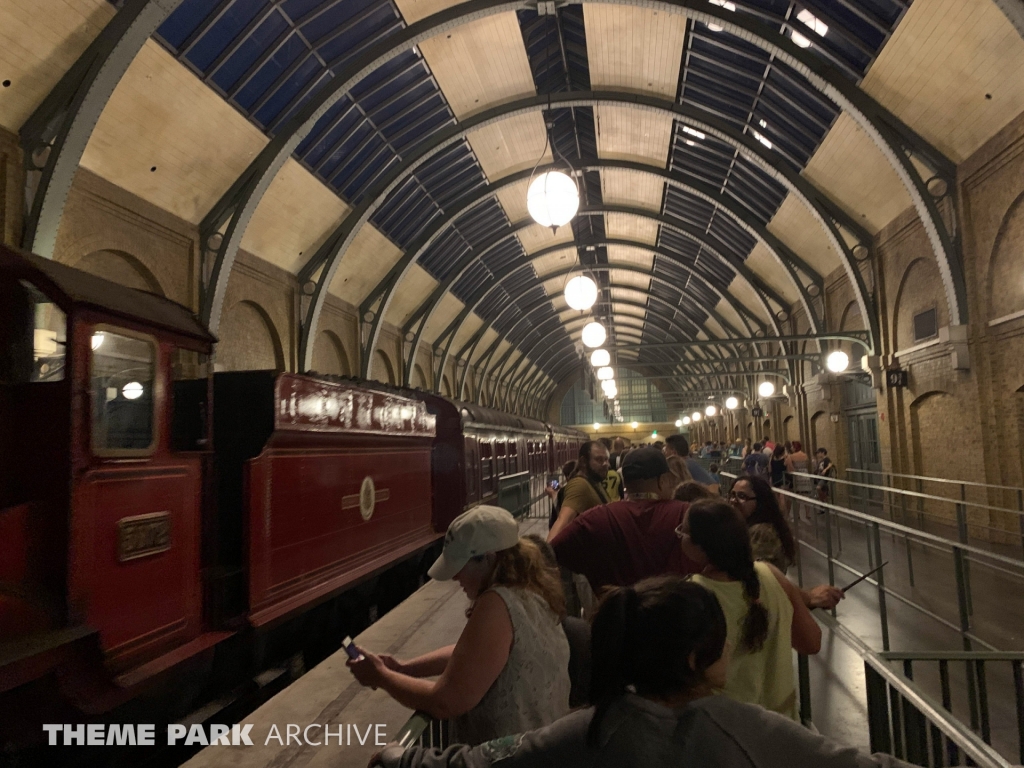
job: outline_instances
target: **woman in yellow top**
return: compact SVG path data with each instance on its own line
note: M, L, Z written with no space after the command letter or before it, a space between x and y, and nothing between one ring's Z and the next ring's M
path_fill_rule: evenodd
M733 649L724 692L737 701L757 704L797 720L796 692L791 648L802 654L816 654L821 648L821 630L804 604L800 591L775 566L753 560L747 527L739 513L723 500L696 501L690 506L678 530L684 555L703 567L703 572L692 579L715 593L727 619L727 639Z

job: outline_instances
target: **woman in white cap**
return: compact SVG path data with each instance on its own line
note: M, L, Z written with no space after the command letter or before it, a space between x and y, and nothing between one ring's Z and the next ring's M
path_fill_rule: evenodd
M569 644L559 623L565 612L561 582L534 542L519 537L517 521L503 508L480 505L460 515L449 525L442 554L428 571L433 580L457 580L472 603L467 611L468 621L457 643L406 662L360 649L364 658L347 663L359 683L385 690L401 704L440 719L452 719L458 741L473 744L547 725L568 712L570 684L568 673Z

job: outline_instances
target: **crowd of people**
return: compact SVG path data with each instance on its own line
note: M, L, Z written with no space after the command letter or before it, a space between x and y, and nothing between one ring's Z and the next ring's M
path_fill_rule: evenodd
M405 662L361 648L361 657L347 662L358 682L384 690L405 706L451 721L454 746L446 750L388 748L375 758L376 764L410 766L566 765L665 766L689 759L711 766L823 765L897 765L897 760L841 748L798 724L798 707L792 651L814 655L821 647L821 631L810 610L834 607L844 594L828 584L803 591L785 575L798 557L792 531L773 487L773 475L754 471L737 479L726 499L720 495L720 479L693 458L686 437L673 434L664 444L633 448L594 441L583 444L576 462L564 468L565 482L551 492L554 506L548 539L520 537L515 519L501 508L480 505L465 512L448 527L442 555L429 571L433 579L456 579L470 601L467 623L456 644ZM783 475L811 468L799 442L782 451ZM598 599L592 605L567 599L581 580ZM769 463L780 455L773 445Z

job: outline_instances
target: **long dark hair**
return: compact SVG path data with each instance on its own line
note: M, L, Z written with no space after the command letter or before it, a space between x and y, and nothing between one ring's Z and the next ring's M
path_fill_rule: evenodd
M767 638L769 621L767 609L760 603L760 582L755 569L748 529L740 513L723 500L707 499L691 503L687 513L689 535L692 541L703 550L713 566L742 584L748 607L742 630L741 647L751 651L759 651Z
M778 535L787 558L790 562L794 562L796 554L795 543L791 529L780 508L777 497L770 484L765 478L758 476L746 476L740 478L737 482L741 480L749 483L756 499L756 506L754 512L746 521L747 526L751 526L761 523L768 523L773 527Z
M662 576L643 580L632 587L611 589L602 600L592 623L591 697L596 707L587 735L588 745L597 746L600 724L609 706L632 686L638 695L663 698L692 689L702 681L705 671L722 656L727 633L725 617L715 596L701 586L677 576ZM690 666L690 656L695 658L694 667Z

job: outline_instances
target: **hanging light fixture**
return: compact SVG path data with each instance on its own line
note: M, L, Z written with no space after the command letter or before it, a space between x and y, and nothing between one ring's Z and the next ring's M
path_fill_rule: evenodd
M826 360L826 365L829 371L836 373L841 373L847 370L849 363L849 356L844 352L840 350L835 350L829 354Z
M616 398L618 393L614 380L606 382L601 382L604 384L608 384L611 386L603 387L604 394L607 399L612 399Z
M532 218L541 225L555 229L571 221L578 211L579 203L579 191L575 183L565 172L555 170L543 173L536 177L529 185L527 197L527 207Z
M761 398L769 398L773 396L775 392L775 387L773 383L769 381L762 381L758 387L758 392Z
M122 393L125 398L131 400L135 400L142 396L144 389L142 384L136 381L132 381L125 384L122 389Z
M691 419L693 423L698 423L701 419L701 414L696 411L691 415Z
M590 309L596 301L598 296L598 289L596 283L589 277L585 275L578 275L567 282L564 291L564 297L569 307L579 311Z
M678 429L679 428L683 426L683 422L680 418L675 421L675 425Z
M738 407L739 403L738 399L733 396L726 399L725 404L726 408L730 410L734 410Z
M602 381L607 380L614 380L614 371L611 367L607 366L602 366L597 371L597 378Z
M606 366L610 364L610 355L608 351L604 349L596 349L591 355L590 359L592 366L597 367Z
M582 330L582 340L585 346L592 348L600 347L605 342L607 334L603 326L599 322L593 321L584 326Z
M708 405L705 411L707 417L711 418L715 416L717 412L717 408L713 405Z
M601 380L601 386L602 390L606 392L611 389L615 389L617 386L613 377L609 379Z
M686 416L681 420L683 425L689 425L691 422L691 417L687 416Z

